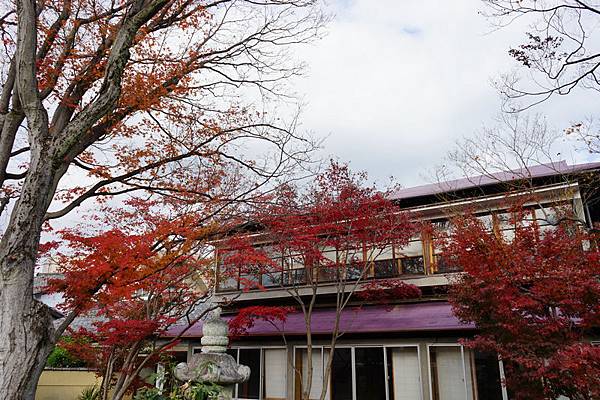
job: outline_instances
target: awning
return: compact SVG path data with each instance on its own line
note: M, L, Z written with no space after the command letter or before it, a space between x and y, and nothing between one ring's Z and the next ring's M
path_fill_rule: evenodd
M425 303L404 304L391 306L380 305L376 306L348 307L342 313L340 321L340 332L351 333L391 333L472 330L476 327L471 324L463 324L453 314L450 304L446 302L429 302ZM301 312L289 314L285 322L273 324L262 320L256 320L254 326L248 330L248 336L275 336L283 334L287 335L304 336L306 331L304 316ZM311 330L313 334L330 334L334 326L336 311L330 308L314 309L311 321ZM202 337L202 324L199 322L186 331L182 337ZM172 337L177 335L183 330L184 326L174 326L163 336Z

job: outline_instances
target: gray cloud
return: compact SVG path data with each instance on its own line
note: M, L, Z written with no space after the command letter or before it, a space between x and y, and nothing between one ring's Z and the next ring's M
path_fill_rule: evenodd
M303 128L313 131L318 135L329 135L325 143L324 156L332 155L351 162L352 168L368 171L371 177L381 180L393 174L405 187L425 182L423 174L441 161L456 139L481 129L483 124L491 125L500 109L500 99L490 81L516 66L506 51L522 41L528 21L521 21L497 31L477 12L482 3L471 0L438 1L396 0L346 0L332 3L331 8L336 17L329 27L329 35L311 47L298 53L309 64L309 76L295 82L296 90L304 94L307 104L303 117ZM559 98L534 110L549 114L549 122L559 130L573 122L595 111L596 100L591 93L580 92L569 97ZM574 158L585 158L586 154L575 154Z

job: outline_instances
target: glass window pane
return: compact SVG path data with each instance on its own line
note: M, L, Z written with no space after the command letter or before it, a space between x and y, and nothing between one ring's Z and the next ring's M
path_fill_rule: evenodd
M307 280L307 276L306 271L302 262L302 258L299 256L285 257L283 266L285 271L284 278L284 284L292 286L302 285L306 284Z
M318 269L318 281L321 282L329 282L336 281L337 279L337 268L335 265L331 266L327 266L321 265L317 267Z
M421 240L412 240L404 247L396 249L396 257L414 257L423 255L423 248Z
M233 290L237 289L238 271L237 267L233 267L225 265L220 262L218 269L218 290Z
M260 373L261 369L260 360L260 349L239 349L239 363L250 367L251 372L249 380L238 385L238 397L242 399L259 399L260 393Z
M475 364L478 399L502 400L502 395L501 382L498 359L496 355L492 353L475 352L474 356Z
M387 278L394 277L398 275L397 268L397 260L391 259L385 260L376 260L374 263L374 278Z
M322 258L321 263L325 265L333 265L337 263L337 253L335 249L329 248L322 251Z
M346 280L355 280L360 279L363 271L364 266L363 262L359 261L355 263L347 264L345 267L345 276ZM366 271L364 276L362 276L363 278L367 276Z
M281 286L282 278L282 273L280 272L267 272L269 273L264 273L262 276L262 285L265 287L276 287Z
M274 400L286 400L286 385L287 363L287 355L285 349L264 349L264 370L265 368L263 383L265 395L265 399Z
M370 254L368 254L369 260L379 260L392 259L393 255L392 246L386 246L388 247L380 248L374 248L369 251Z
M338 348L334 350L334 356L332 365L331 380L331 384L332 400L345 400L352 399L352 370L351 349L347 348Z
M385 386L385 376L384 363L383 348L379 347L371 348L355 348L355 362L356 400L386 399Z
M465 384L465 378L461 348L458 346L434 346L429 349L432 392L432 400L467 400L472 399L472 392L470 379ZM469 367L467 373L470 378L470 368Z
M436 273L448 273L459 272L463 269L458 265L456 261L440 255L436 255L436 262L437 268Z
M261 272L261 267L254 265L245 265L240 268L240 274L239 285L241 289L253 289L257 288L260 282Z
M388 375L390 400L415 400L421 398L420 366L418 356L418 352L416 347L402 347L398 348L387 348L388 368Z
M321 393L323 386L323 354L321 349L313 349L311 358L312 364L312 373L311 386L309 396L309 400L315 400L320 398ZM301 370L302 382L302 392L308 387L308 354L307 349L299 349L296 354L297 360L296 366ZM327 395L326 399L330 398Z
M401 259L402 273L405 274L424 274L424 260L422 256L416 257L407 257Z
M270 265L263 268L262 279L262 286L267 287L281 286L283 274L282 273L283 269L282 264L282 259L278 258L273 260L273 265Z

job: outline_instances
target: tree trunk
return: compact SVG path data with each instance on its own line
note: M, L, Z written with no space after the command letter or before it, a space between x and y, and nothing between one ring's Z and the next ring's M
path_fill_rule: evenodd
M53 347L53 332L52 319L48 307L34 299L32 293L32 281L29 275L33 273L33 264L29 268L13 269L5 276L3 267L11 261L5 258L0 262L3 272L0 276L0 399L11 400L34 399L38 380L47 358ZM23 273L27 269L32 271Z
M46 162L52 159L48 154L40 151L33 151L29 172L23 186L21 196L15 205L6 231L0 242L0 400L33 400L39 378L44 367L47 358L55 343L53 320L49 308L33 298L33 277L43 220L56 186L56 179L60 174Z

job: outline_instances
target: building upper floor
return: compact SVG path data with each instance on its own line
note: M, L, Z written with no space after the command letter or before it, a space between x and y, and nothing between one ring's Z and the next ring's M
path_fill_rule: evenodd
M256 238L253 245L271 255L270 268L234 268L226 262L228 249L217 244L216 255L216 293L225 296L237 295L239 301L289 297L291 289L298 295L320 294L325 295L338 292L342 281L345 288L352 288L355 282L367 283L393 279L405 281L426 290L447 286L453 275L461 272L461 267L445 260L437 243L437 234L449 230L451 218L462 213L473 213L490 229L509 240L514 233L514 219L509 206L518 201L524 211L521 224L536 223L542 232L553 227L565 216L579 220L582 226L590 227L600 220L600 210L597 192L600 163L572 165L563 162L532 167L525 172L521 170L399 190L390 196L400 211L408 212L410 217L424 227L401 245L390 243L373 247L366 243L352 248L321 248L322 261L308 263L303 255L275 250L262 233L250 233Z

